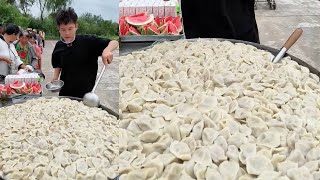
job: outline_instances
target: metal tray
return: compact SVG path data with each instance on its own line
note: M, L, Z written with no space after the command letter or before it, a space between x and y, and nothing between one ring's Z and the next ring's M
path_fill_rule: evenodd
M239 40L231 39L214 38L221 41L229 41L233 43L241 43L251 45L258 48L258 49L265 50L269 52L274 55L277 55L280 50L267 46L251 42ZM296 61L298 64L308 68L309 69L311 73L315 74L320 77L320 71L315 68L304 61L290 54L286 53L285 56L287 56L291 58L291 60ZM152 45L139 49L139 51L146 50L152 48L155 44L159 44L157 43L152 44ZM187 41L194 42L200 39L186 39ZM127 52L120 54L123 56L130 54L132 52ZM204 40L208 40L213 39L213 38L203 38Z
M12 99L8 101L2 102L0 102L0 107L4 106L2 107L18 104L24 103L28 100L31 99L40 98L38 97L24 97L18 100L12 100ZM115 116L118 120L119 118L119 114L113 111L105 106L101 105L99 105L99 109L100 108L106 111L111 115ZM76 100L80 102L82 101L82 98L71 97L65 96L59 96L56 98L67 98L72 100ZM51 97L43 97L46 98L53 98Z
M186 38L185 37L184 33L179 35L139 35L121 36L119 38L121 43L132 42L151 42L161 40L167 40L172 41L182 39Z

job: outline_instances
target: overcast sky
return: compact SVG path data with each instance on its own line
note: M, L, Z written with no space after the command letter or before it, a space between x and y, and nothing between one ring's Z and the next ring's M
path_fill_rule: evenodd
M118 22L118 10L119 0L73 0L71 7L73 7L78 15L79 16L84 13L89 12L96 15L101 15L103 19L107 20L111 20L115 22ZM41 15L39 9L38 4L35 4L31 9L32 14L37 17Z

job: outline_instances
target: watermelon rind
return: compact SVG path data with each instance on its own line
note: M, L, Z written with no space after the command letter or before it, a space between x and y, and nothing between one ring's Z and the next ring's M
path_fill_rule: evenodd
M151 15L139 16L129 16L125 18L126 22L131 25L133 26L137 26L135 27L145 25L150 23L154 20L154 16L152 13Z
M156 35L160 34L160 32L157 28L156 26L149 26L147 30L147 34L150 35Z
M20 83L21 82L17 81L11 84L10 85L11 88L14 89L20 89L24 87L25 87L25 83L24 82Z

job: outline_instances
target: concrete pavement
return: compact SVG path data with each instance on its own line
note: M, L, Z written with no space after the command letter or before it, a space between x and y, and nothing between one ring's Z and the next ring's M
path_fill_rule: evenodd
M269 6L265 3L257 3L256 17L258 25L261 43L261 44L280 49L286 40L297 27L301 27L304 31L303 35L301 37L297 42L288 52L289 53L306 62L317 69L320 70L320 9L320 0L275 0L277 6L277 10L269 10Z

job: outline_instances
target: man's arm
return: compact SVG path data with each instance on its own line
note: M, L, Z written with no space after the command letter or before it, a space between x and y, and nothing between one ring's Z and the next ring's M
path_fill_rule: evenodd
M54 74L52 79L53 80L51 81L58 80L60 75L61 69L62 68L54 68Z
M113 59L113 55L112 51L113 51L118 48L119 43L118 42L118 41L113 40L111 41L110 41L107 47L103 50L102 55L102 60L104 64L109 64L111 63Z

